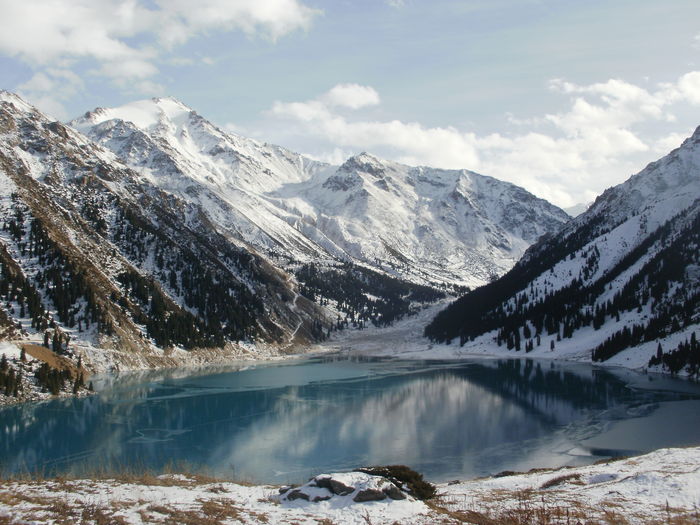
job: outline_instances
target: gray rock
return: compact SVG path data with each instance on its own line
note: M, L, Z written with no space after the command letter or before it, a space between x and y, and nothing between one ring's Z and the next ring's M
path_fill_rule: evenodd
M288 501L292 501L296 500L301 499L308 501L309 501L309 496L305 493L299 489L295 489L287 493L285 497Z
M322 475L312 479L311 483L315 486L321 488L325 488L335 495L344 496L351 494L355 489L354 487L346 485L343 483L334 479L330 476L326 475Z
M311 479L309 485L321 488L325 488L330 491L333 492L331 485L331 477L326 475L322 475Z
M383 491L375 489L366 489L358 491L358 492L353 499L354 502L358 502L379 501L386 499L387 495Z
M334 479L330 478L329 482L330 486L330 490L335 494L341 496L345 496L351 494L355 489L354 487L346 485Z
M403 500L407 498L404 492L400 490L401 489L392 483L387 486L385 486L382 490L387 496L393 500Z

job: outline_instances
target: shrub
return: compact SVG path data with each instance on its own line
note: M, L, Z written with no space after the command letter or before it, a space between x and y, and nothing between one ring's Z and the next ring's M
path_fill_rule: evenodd
M381 466L365 467L356 469L356 471L372 475L381 476L386 478L393 482L398 486L407 489L411 495L420 500L428 500L436 496L436 487L423 479L423 475L404 465L390 465L388 466Z

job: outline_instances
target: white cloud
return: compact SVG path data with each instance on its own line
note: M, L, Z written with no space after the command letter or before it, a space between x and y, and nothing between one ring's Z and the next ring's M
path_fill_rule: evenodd
M83 87L83 80L72 71L58 68L48 68L34 74L30 79L17 87L18 94L23 97L34 102L39 107L48 114L59 119L66 119L68 115L63 103L78 93Z
M463 167L476 163L472 134L460 134L455 128L427 128L417 123L406 123L396 120L384 122L378 121L352 121L332 111L338 106L356 108L379 103L379 96L373 88L367 86L351 85L338 85L316 99L304 102L295 102L289 103L275 102L270 112L275 117L289 119L305 125L305 131L323 137L332 142L335 146L364 149L387 147L395 151L396 156L407 162L418 161L437 166Z
M189 0L157 0L160 11L168 19L169 27L164 27L160 32L161 39L169 45L181 43L197 33L213 29L224 30L241 30L249 34L260 33L274 40L298 29L308 29L313 19L319 12L302 4L297 0L201 0L194 4Z
M700 105L700 71L693 71L682 76L678 84L678 88L681 95L684 98L689 102L695 105Z
M665 154L678 147L682 144L682 142L692 134L694 130L691 129L684 133L674 132L657 139L653 146L653 150L659 154Z
M269 113L275 119L284 119L300 133L326 144L328 153L317 153L315 157L338 160L338 152L369 150L376 154L413 165L471 169L519 184L536 194L562 206L591 201L602 190L623 180L642 164L679 145L683 137L677 133L656 137L641 133L640 129L651 123L674 123L676 104L700 104L700 72L689 72L673 83L661 84L650 90L618 79L588 85L580 85L553 79L549 88L570 100L568 110L526 119L506 115L512 125L531 128L512 134L494 134L482 136L452 127L426 127L419 123L394 120L375 120L339 113L339 107L355 109L379 104L379 96L372 87L353 84L338 85L314 99L303 102L275 102Z
M88 60L93 73L112 79L119 86L128 87L130 91L143 87L146 92L151 92L159 86L152 80L159 72L157 64L164 52L200 34L213 31L228 31L237 30L275 40L293 31L307 29L319 11L305 6L298 0L201 0L195 3L183 0L40 0L27 2L0 0L0 53L21 60L41 72L60 63L65 70ZM50 91L34 91L33 102L40 96L51 95Z
M372 87L355 84L338 84L322 96L322 101L329 106L336 106L347 107L353 109L357 109L368 106L377 105L381 102L378 93Z

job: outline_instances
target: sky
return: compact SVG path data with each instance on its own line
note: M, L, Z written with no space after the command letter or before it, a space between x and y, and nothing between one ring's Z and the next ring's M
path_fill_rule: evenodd
M154 96L173 96L224 129L285 147L337 165L353 154L365 152L411 165L470 170L512 182L562 207L590 202L606 188L619 183L676 147L700 125L700 2L694 0L229 0L0 0L0 88L15 92L55 118L66 121L97 107L111 107Z

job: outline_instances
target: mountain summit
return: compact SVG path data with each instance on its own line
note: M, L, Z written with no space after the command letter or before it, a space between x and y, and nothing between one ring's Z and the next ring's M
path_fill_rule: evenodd
M470 286L480 285L506 272L539 236L558 230L570 217L558 208L516 186L464 170L440 170L422 167L410 167L362 153L337 166L320 163L285 149L225 132L173 98L145 100L112 109L98 108L70 124L110 150L154 184L194 205L201 205L214 225L232 238L249 245L279 263L283 261L307 262L316 261L357 263L400 278L427 285L460 284Z

